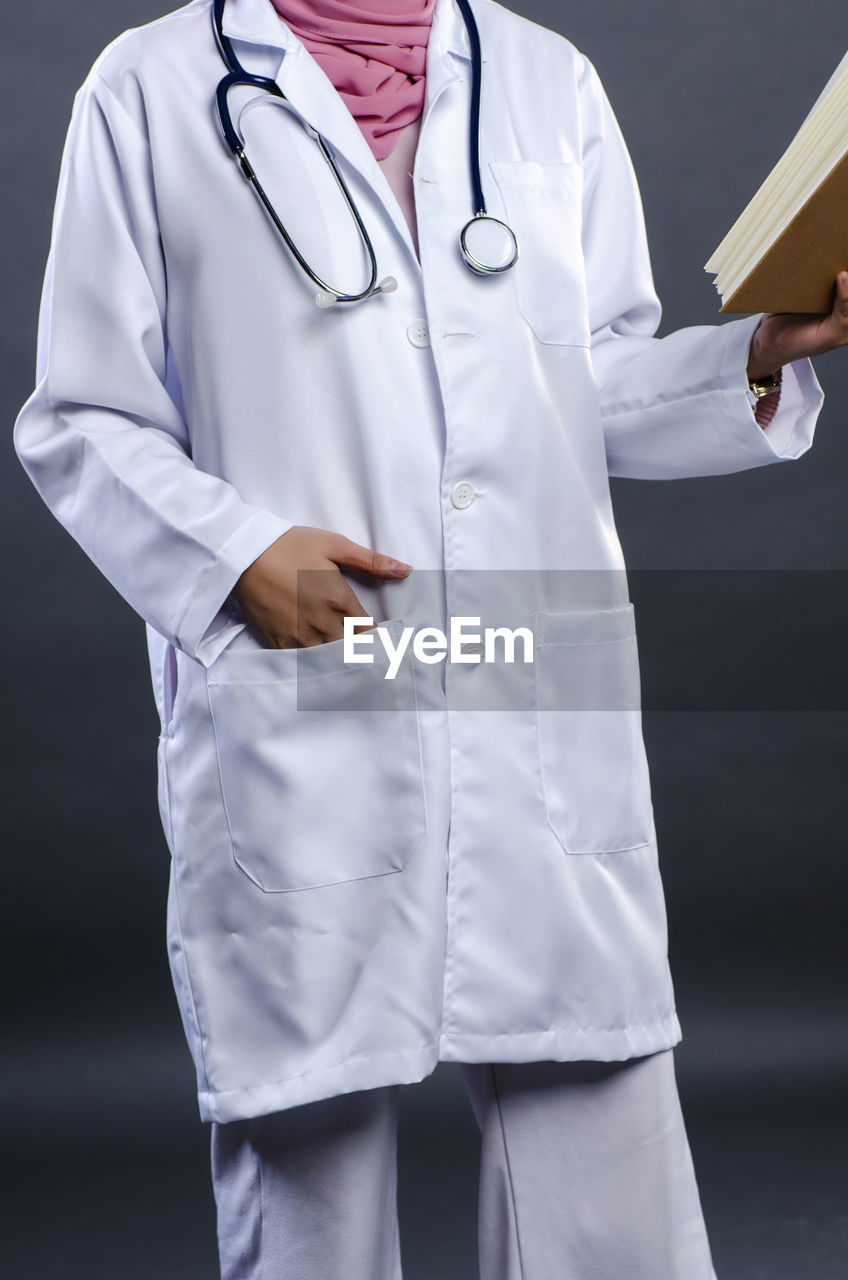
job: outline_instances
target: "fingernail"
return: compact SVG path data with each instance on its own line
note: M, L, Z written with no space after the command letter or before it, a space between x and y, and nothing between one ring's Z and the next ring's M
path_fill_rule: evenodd
M412 566L396 560L391 560L391 571L399 576L407 576L412 570Z

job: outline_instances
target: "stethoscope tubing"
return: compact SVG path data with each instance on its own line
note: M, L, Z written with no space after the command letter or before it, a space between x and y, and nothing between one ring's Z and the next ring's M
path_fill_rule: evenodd
M230 41L222 30L224 0L213 0L213 23L217 47L229 70L216 88L216 106L220 125L225 141L238 161L242 171L287 246L299 265L324 294L333 296L337 301L358 302L376 292L378 270L374 248L357 207L323 136L305 121L300 121L319 146L353 217L369 260L370 278L366 288L357 294L346 294L330 285L313 270L296 246L263 187L245 152L244 142L232 120L228 103L229 92L238 85L260 89L270 93L293 111L283 91L274 79L248 72L239 61Z
M480 152L480 141L482 86L482 52L478 26L474 15L468 0L456 0L464 19L471 48L471 64L472 72L469 141L469 168L472 191L472 203L475 217L485 216L487 212L485 199L482 186Z
M370 237L350 191L336 163L330 146L319 132L298 114L274 79L248 72L240 62L223 28L224 0L213 0L212 11L216 45L228 71L217 86L215 98L218 117L224 140L238 162L244 175L298 264L320 291L315 299L321 307L336 302L357 302L381 292L392 291L398 283L390 276L378 285L376 255ZM370 264L370 279L365 289L355 295L335 289L314 272L294 243L247 158L244 141L232 119L228 103L230 91L238 85L264 90L285 104L319 146L355 222ZM462 14L470 44L472 77L469 128L469 170L472 195L473 216L463 228L460 237L460 248L467 265L478 275L499 275L513 266L518 256L518 242L509 225L488 217L481 176L480 142L482 89L482 48L476 20L468 0L456 0ZM480 219L503 230L510 250L500 262L486 264L474 254L467 244L468 232L480 226Z

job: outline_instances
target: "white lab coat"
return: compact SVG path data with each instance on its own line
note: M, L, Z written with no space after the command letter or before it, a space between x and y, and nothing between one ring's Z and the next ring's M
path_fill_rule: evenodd
M265 0L228 0L224 23L244 64L272 76L336 151L373 240L382 273L398 278L396 293L322 312L223 144L212 105L223 67L212 38L209 0L198 1L117 39L101 54L77 97L63 162L40 323L37 386L15 425L19 457L52 511L147 623L154 688L162 722L159 800L172 860L167 933L173 978L197 1073L201 1117L225 1122L353 1090L421 1079L441 1060L619 1059L665 1049L678 1041L649 784L638 708L599 713L597 701L556 710L557 690L605 683L605 654L619 654L632 690L636 637L607 475L664 478L729 472L801 456L810 446L822 396L808 361L787 367L778 416L763 432L747 400L745 366L756 317L679 331L661 339L638 194L626 149L592 65L565 40L487 0L474 0L484 48L483 178L491 213L509 219L521 243L514 271L481 281L459 259L458 233L471 212L467 159L470 66L466 33L453 0L438 0L427 56L426 102L414 173L421 265L397 201L360 131L322 71ZM416 566L406 583L353 583L366 610L396 630L413 611L412 583L447 572L443 616L480 615L482 569L521 579L538 628L530 705L496 710L460 706L478 665L403 669L401 710L349 712L374 694L382 666L340 666L340 641L300 651L263 649L229 595L240 573L293 523L328 528ZM295 126L270 133L268 109L251 110L255 151L289 229L336 283L359 288L363 260L350 220L322 195L325 172L315 145ZM305 676L331 709L298 710L295 675Z

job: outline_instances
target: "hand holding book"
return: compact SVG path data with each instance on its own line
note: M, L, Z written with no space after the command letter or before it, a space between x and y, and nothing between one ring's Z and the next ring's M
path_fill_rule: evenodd
M749 380L758 380L776 372L780 367L793 361L822 354L848 344L848 271L842 271L837 278L833 307L830 314L786 313L773 313L765 315L753 336L747 372Z

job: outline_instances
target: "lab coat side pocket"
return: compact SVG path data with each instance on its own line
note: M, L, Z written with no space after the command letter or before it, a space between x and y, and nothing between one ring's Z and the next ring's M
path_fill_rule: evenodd
M427 818L415 677L412 664L402 664L393 682L385 681L385 663L376 654L373 665L343 664L341 640L302 649L227 650L209 667L206 678L223 801L235 862L265 892L288 892L342 883L401 871L426 838ZM403 624L394 619L383 626L398 632Z
M582 168L577 161L549 163L522 161L490 161L490 168L502 198L506 219L518 238L519 258L510 273L514 278L519 309L538 339L545 344L589 346L591 339L585 270L582 246Z
M640 685L634 610L632 604L620 608L582 612L535 614L537 643L535 656L536 708L540 773L548 824L567 855L613 853L641 847L656 839L648 765L642 732Z

